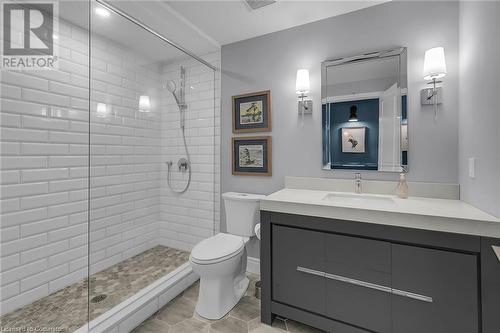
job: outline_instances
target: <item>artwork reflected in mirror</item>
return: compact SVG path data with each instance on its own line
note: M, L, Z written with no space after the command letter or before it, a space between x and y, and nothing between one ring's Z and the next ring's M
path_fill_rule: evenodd
M323 169L334 169L375 170L390 172L406 171L408 163L408 129L406 96L407 92L406 73L406 48L377 52L324 62L322 66L322 122L323 144Z
M366 127L346 127L341 129L341 133L340 140L342 140L342 153L352 153L363 154L366 152L365 147L365 139Z

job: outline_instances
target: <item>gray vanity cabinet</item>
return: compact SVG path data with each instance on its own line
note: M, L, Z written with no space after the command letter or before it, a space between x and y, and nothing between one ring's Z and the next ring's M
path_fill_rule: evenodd
M391 287L391 243L333 234L325 234L326 240L325 266L326 290L326 316L381 333L389 333L391 326L391 294L377 289L378 286ZM360 281L369 283L365 285L359 285Z
M483 287L479 282L481 278L480 269L487 263L493 277L500 277L500 262L491 249L492 244L500 245L497 239L482 245L488 250L486 256L482 256L481 241L478 237L368 224L278 213L262 212L261 275L263 285L262 294L262 321L271 325L273 316L277 314L328 331L339 333L494 333L500 332L497 326L500 313L498 309L500 282L493 279L483 280ZM490 304L481 303L480 291L486 286L491 294L481 296ZM485 312L481 323L481 306Z
M483 333L496 333L500 332L500 239L487 238L483 238L481 243L481 275L482 297L482 307ZM495 249L498 253L498 256L495 252Z
M312 311L319 314L324 314L325 310L325 281L323 277L313 274L304 273L296 268L300 267L307 268L313 271L324 271L324 261L325 243L324 234L320 232L277 226L273 226L273 268L272 273L274 278L272 287L273 293L273 299L293 306Z
M477 259L476 255L411 246L392 244L392 286L393 290L392 303L392 333L446 333L479 333L479 311Z

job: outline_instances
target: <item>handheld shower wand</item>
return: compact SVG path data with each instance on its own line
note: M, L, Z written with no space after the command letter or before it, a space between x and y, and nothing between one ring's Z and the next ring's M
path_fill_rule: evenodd
M179 93L180 97L178 96L176 83L172 80L170 80L166 83L165 87L173 96L179 109L180 113L180 118L181 128L184 129L185 123L185 116L184 114L187 107L184 100L184 80L182 79L180 91ZM181 73L182 75L182 71L181 69Z
M176 92L177 87L175 81L171 80L167 81L165 88L172 94L178 106L182 105L181 104L177 95Z

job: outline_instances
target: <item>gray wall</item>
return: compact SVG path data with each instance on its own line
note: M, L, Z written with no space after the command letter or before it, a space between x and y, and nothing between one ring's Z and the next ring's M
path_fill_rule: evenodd
M391 2L385 4L228 45L222 47L222 72L221 120L222 124L221 137L221 191L238 191L268 194L283 187L284 175L322 177L353 178L353 171L321 171L321 145L320 64L327 59L402 46L408 47L410 164L409 180L458 183L458 3L454 2ZM268 89L272 92L273 128L270 134L273 138L273 177L255 177L235 176L231 175L230 144L232 135L231 96L238 94ZM433 107L420 105L419 92L426 84L422 77L424 50L435 46L445 46L448 74L444 81L444 102L440 107L437 123L433 119ZM311 77L311 96L314 102L313 116L306 116L303 123L297 113L297 96L295 92L295 75L298 68L309 68ZM373 172L363 172L364 179L396 179L397 175ZM255 243L250 246L249 256L258 256L258 249ZM221 230L225 230L224 215L222 213Z
M459 129L460 145L459 161L460 171L461 198L481 209L500 217L500 97L500 38L498 34L500 30L500 2L465 2L460 4L460 110L460 125ZM468 161L471 157L476 158L476 177L472 179L468 177Z

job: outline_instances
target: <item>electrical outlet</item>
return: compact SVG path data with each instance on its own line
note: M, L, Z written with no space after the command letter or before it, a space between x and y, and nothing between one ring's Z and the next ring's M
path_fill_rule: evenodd
M476 159L472 157L468 160L469 178L473 179L474 177L475 179L475 169Z

